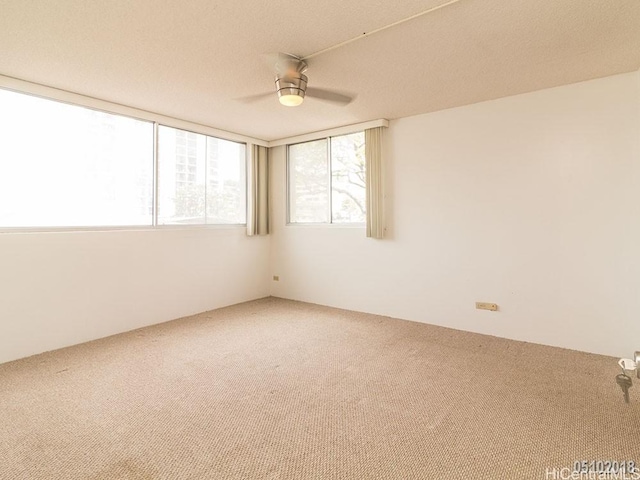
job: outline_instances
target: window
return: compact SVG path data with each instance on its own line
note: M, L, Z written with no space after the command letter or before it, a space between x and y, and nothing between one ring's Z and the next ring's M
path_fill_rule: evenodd
M169 127L158 126L158 224L237 224L246 223L246 145Z
M137 119L6 90L0 88L0 130L2 137L0 144L0 228L27 227L43 228L63 227L148 226L162 224L246 224L246 145L205 135L158 125L154 122ZM154 129L157 129L158 149L154 149Z
M153 123L57 102L0 89L0 130L2 134L0 145L0 227L30 227L151 225L153 216Z
M288 171L289 223L365 223L366 206L364 140L364 131L352 134L291 145L288 148Z

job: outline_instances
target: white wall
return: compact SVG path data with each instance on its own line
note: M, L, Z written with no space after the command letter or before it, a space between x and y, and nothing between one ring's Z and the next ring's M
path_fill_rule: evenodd
M246 238L243 228L130 230L126 231L0 234L0 362L7 361L271 294L278 296L541 343L621 356L640 348L640 73L632 73L390 122L387 134L389 238L382 241L366 239L362 228L285 226L285 148L277 147L272 154L273 236ZM475 311L474 301L497 302L500 312ZM268 283L272 274L280 275L280 281Z
M0 363L7 361L216 308L269 295L269 237L246 237L244 227L49 233L14 233L0 234Z
M285 226L285 147L272 151L272 179L274 231L271 246L271 273L280 276L280 282L271 282L272 295L374 313L533 342L625 357L640 349L640 73L636 72L393 121L385 136L387 167L388 240L365 239L363 228ZM474 301L497 302L500 312L475 311Z

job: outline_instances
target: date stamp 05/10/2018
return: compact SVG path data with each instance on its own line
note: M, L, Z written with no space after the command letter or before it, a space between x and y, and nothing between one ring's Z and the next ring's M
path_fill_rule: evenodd
M545 480L640 480L640 464L633 460L575 460L571 466L558 468L547 468L545 474Z

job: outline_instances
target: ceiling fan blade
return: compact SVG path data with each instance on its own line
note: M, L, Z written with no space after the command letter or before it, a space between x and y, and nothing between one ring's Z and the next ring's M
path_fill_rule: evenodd
M346 105L352 102L355 97L348 96L334 91L317 88L309 87L306 90L306 96L312 97L321 100L338 104L342 105Z
M279 75L288 75L296 72L303 73L306 69L306 63L301 60L301 58L295 55L287 53L280 52L278 53L269 53L261 54L260 56L263 62L275 73Z
M248 96L237 98L234 100L244 103L253 103L266 99L266 98L274 96L274 92L270 92L268 93L264 93Z

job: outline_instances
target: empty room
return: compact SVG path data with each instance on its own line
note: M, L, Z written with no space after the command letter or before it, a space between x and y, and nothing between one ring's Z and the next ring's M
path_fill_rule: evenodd
M344 480L379 479L640 480L640 0L413 0L404 2L152 0L0 0L0 480Z

